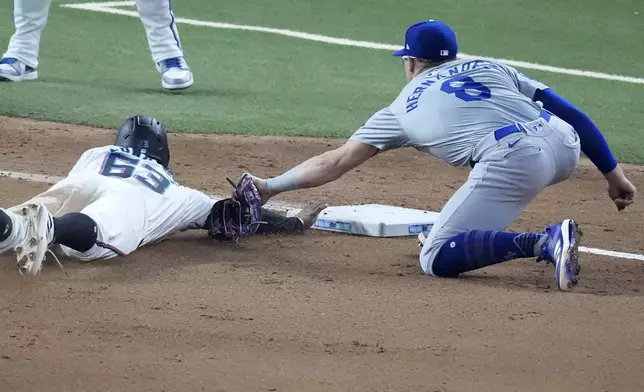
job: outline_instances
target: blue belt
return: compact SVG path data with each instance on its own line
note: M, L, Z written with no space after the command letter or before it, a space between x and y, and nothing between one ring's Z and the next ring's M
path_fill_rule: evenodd
M498 141L507 136L514 133L521 132L526 133L526 128L522 124L517 123L495 130L494 133L495 139ZM549 121L551 117L551 113L544 109L540 114L539 117Z
M498 141L507 136L511 134L521 132L526 133L526 128L522 124L517 123L495 130L494 133L495 139ZM550 112L544 109L540 113L539 117L549 122L552 115ZM470 159L469 165L473 168L477 162Z

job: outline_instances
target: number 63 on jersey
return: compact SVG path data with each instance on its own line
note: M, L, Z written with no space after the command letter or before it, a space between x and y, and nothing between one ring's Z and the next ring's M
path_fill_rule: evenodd
M146 187L154 192L162 195L167 191L170 186L176 184L169 173L159 171L152 166L147 160L133 156L128 151L116 151L112 150L107 156L100 170L100 175L125 179L133 178Z

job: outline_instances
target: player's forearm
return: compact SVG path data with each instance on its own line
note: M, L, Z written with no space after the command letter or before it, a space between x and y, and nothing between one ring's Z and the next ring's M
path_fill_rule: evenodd
M347 172L341 165L341 160L337 157L335 151L330 151L312 158L283 174L277 177L268 179L266 185L271 195L293 190L317 187L337 179Z
M580 137L581 145L581 149L584 153L602 173L606 174L614 170L617 165L617 161L613 155L604 137L601 132L589 117L579 109L550 89L545 90L536 90L534 101L540 101L544 104L544 108L550 111L574 127Z

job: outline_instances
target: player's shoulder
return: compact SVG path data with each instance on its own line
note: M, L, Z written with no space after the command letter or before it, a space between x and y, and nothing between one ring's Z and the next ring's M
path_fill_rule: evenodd
M112 145L103 145L105 146L100 146L91 148L87 150L82 154L84 155L96 154L103 153L107 153L118 150L120 147Z
M439 71L442 75L449 77L461 77L489 77L496 78L500 75L505 81L508 77L515 78L518 72L517 70L505 63L498 60L482 57L469 57L466 59L459 60L454 62L446 63L444 68Z
M475 61L477 66L483 69L501 70L506 72L511 71L515 71L515 69L507 64L501 61L488 58L478 57L470 59L470 61Z
M451 76L457 76L461 74L465 74L478 71L491 70L507 70L513 68L498 60L482 57L468 57L446 62L431 70L430 75L440 76L443 78Z
M80 160L85 160L97 155L100 154L105 151L109 151L109 149L105 147L108 147L106 146L102 146L100 147L94 147L84 151L81 155L79 159Z
M78 163L83 164L83 163L87 164L87 163L98 159L102 159L113 151L117 151L120 147L112 145L104 145L106 146L101 146L88 149L82 153L78 160Z

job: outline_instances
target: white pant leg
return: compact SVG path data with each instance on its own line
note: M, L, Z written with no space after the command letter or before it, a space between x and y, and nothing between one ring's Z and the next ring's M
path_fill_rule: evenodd
M458 234L471 230L480 230L503 231L519 216L530 202L546 187L567 179L577 167L580 153L580 144L575 132L568 124L553 116L549 124L540 119L541 126L524 134L511 135L499 141L498 146L484 157L472 170L467 181L450 199L444 207L424 244L419 256L422 269L426 274L433 275L432 264L440 249L446 241ZM519 141L510 147L507 142Z
M14 0L14 16L15 32L10 40L8 48L2 57L14 57L31 67L38 68L38 59L41 34L47 22L49 9L51 4L51 0Z
M20 217L22 208L30 204L42 204L53 217L60 216L70 212L78 212L85 206L90 203L96 192L96 184L90 183L84 187L63 180L42 193L18 205L9 208L6 210L14 214L13 219L17 219L21 222L14 221L14 226L17 230L16 235L12 235L11 239L1 246L0 254L10 249L6 245L15 246L19 242L24 234L24 228Z
M8 211L19 214L21 209L25 205L35 203L43 204L54 217L59 217L68 213L77 212L83 213L93 219L98 229L96 245L87 252L79 252L64 246L58 246L54 249L56 253L83 261L112 258L121 255L126 255L137 249L146 235L147 219L146 206L144 200L144 190L139 187L120 180L101 176L66 178L46 191L19 205L9 208Z
M62 215L69 212L77 212L89 203L94 192L91 186L87 191L71 183L67 183L63 181L53 186L44 192L20 204L10 208L9 210L15 213L19 213L23 206L30 204L43 204L54 217Z
M64 254L79 260L86 261L111 258L128 254L140 247L159 242L171 234L184 230L202 228L213 207L215 201L203 193L193 189L177 185L171 187L163 196L150 192L147 188L126 184L120 189L113 186L95 202L80 211L93 219L98 227L97 245L87 252L83 253L63 248Z
M80 261L87 261L112 258L129 254L138 248L144 238L146 230L146 217L145 204L140 190L128 184L122 187L112 187L104 191L98 199L79 211L93 219L97 226L97 238L96 245L86 252L80 252L64 246L60 246L59 253Z
M182 57L183 53L172 7L172 0L136 0L136 4L139 15L146 32L149 48L154 62L156 63L169 58L178 57Z

